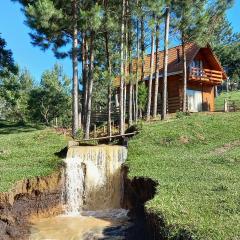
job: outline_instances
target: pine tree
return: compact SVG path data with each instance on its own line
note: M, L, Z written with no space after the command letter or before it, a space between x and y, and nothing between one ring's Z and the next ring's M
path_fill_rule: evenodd
M188 1L176 1L175 5L173 5L173 10L175 14L175 20L177 24L177 27L176 27L179 32L179 37L181 41L182 47L183 71L182 69L183 75L183 91L182 108L183 112L186 112L187 106L186 107L187 99L187 63L185 47L188 42L196 40L193 38L195 38L196 30L202 28L197 23L200 16L202 10L205 10L201 8L205 5L205 1L199 0L195 1L191 0L186 0Z
M112 83L111 81L112 75L111 58L109 48L109 31L107 27L109 19L108 16L108 2L107 0L104 2L105 18L104 22L106 22L105 27L105 34L104 32L105 42L106 60L107 69L108 75L108 98L107 102L108 119L107 128L108 136L110 136L112 135L111 124L111 113L112 109L111 107L112 103L111 98L112 100Z
M136 76L135 93L135 123L137 123L139 114L138 103L138 91L139 75L139 59L140 55L139 52L140 54L139 41L139 20L137 17L136 29L137 27L136 32L137 32L136 37L136 49L137 47L136 51L137 53L136 66ZM138 0L137 1L137 8L138 6Z
M152 83L154 67L154 50L155 46L154 48L155 40L155 30L153 27L151 35L151 49L150 66L150 73L148 89L148 94L147 111L147 121L151 120L150 119L151 111L152 95ZM155 18L153 15L153 19Z
M228 1L227 5L225 1L218 1L218 5L210 6L209 9L209 21L214 22L214 26L212 23L211 28L204 30L207 32L204 34L210 36L209 42L224 68L231 80L234 74L240 76L240 33L234 33L233 28L227 17L226 13L226 9L232 6L233 1Z
M85 129L86 121L87 110L88 92L88 41L86 32L83 31L82 34L82 79L83 95L81 103L82 107L82 113L81 117L82 125L83 129Z
M170 15L170 7L167 6L166 8L165 15L165 27L164 44L164 54L163 79L163 86L162 109L162 113L161 118L163 121L166 117L167 111L167 80L168 70L167 72L168 64L168 47L169 33Z
M155 61L156 65L155 66L155 78L154 95L154 100L153 113L153 117L156 118L157 114L158 103L158 99L159 83L159 52L158 54L159 48L159 23L157 23L156 26L156 42L155 47L156 45L155 57L156 55Z
M57 58L62 58L67 57L71 57L73 66L73 89L72 93L73 107L73 124L72 128L74 137L79 126L78 121L79 116L78 111L79 102L78 98L79 94L78 71L78 60L80 59L83 64L83 73L82 75L84 95L82 104L83 110L82 118L85 130L91 126L87 122L92 109L89 109L91 98L91 84L94 68L94 63L90 70L91 60L90 54L92 45L90 46L92 32L97 32L102 23L102 10L101 6L98 2L86 0L85 1L73 0L69 1L65 0L61 1L55 0L38 0L34 1L28 0L19 0L23 5L28 24L32 30L31 35L33 44L40 47L44 50L51 47ZM61 52L64 46L68 46L70 42L72 45L70 51ZM79 47L82 46L81 54L79 54Z
M79 0L65 1L37 0L38 1L24 0L18 0L24 7L24 12L27 18L27 24L33 30L30 34L34 46L39 46L43 50L51 48L55 54L56 57L61 58L65 57L70 56L72 60L73 72L73 77L72 81L73 85L72 96L72 135L75 137L78 129L78 91L79 93L78 86L78 40L78 22ZM70 55L68 51L64 52L59 51L62 47L67 45L71 40L72 44Z
M128 38L127 40L129 41L127 42L128 48L128 72L129 84L128 109L128 123L130 127L133 123L133 119L134 99L133 78L133 71L132 52L133 47L132 44L132 40L133 36L132 29L133 25L132 24L132 6L130 3L130 1L127 1L127 12L126 16L127 16L126 22Z
M120 122L119 120L120 126L120 134L123 135L125 131L124 112L124 86L125 82L124 71L124 42L125 24L124 22L125 18L126 4L126 0L122 0L122 7L121 26L121 37L120 56L121 65L120 70Z
M203 0L188 0L184 1L178 0L180 1L175 1L173 12L174 12L175 26L179 33L179 38L182 44L183 73L183 103L182 108L185 113L187 109L187 63L185 47L187 43L191 42L195 42L199 45L206 45L207 42L210 41L213 36L213 31L222 15L231 4L232 0L228 1L224 0L218 0L213 3L211 1ZM208 27L211 22L211 31L209 27Z
M6 42L2 37L1 39L1 34L0 37L0 77L3 77L9 75L9 73L17 74L18 69L14 62L13 56L12 55L12 51L8 49L6 49Z
M92 31L90 37L90 48L89 59L90 63L89 64L89 76L88 91L88 95L87 112L86 118L85 133L85 139L89 139L90 131L91 118L92 102L92 95L94 76L94 39L95 35L94 31Z
M73 0L72 3L73 24L72 35L72 55L73 75L73 80L72 101L73 106L72 107L73 111L72 118L73 123L72 124L72 136L76 136L78 129L79 125L78 123L79 111L78 107L79 105L79 101L78 97L79 93L78 72L78 15L77 17L78 11L78 0Z

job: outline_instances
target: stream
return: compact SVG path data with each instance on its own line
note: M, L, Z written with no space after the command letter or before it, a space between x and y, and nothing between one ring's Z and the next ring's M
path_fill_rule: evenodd
M81 240L104 239L126 239L127 235L127 232L133 225L129 220L127 216L127 211L119 209L120 210L114 210L102 212L103 211L89 212L83 212L81 216L68 216L64 215L50 218L46 218L38 219L32 222L31 233L30 240L40 240L44 239L59 240L77 239Z
M65 185L62 194L63 207L64 211L62 215L49 218L38 218L31 221L30 235L29 240L66 240L70 239L77 240L112 239L141 239L134 236L133 232L137 232L133 223L128 216L128 211L121 208L121 203L123 195L123 182L121 168L127 157L127 148L120 146L113 146L102 145L98 146L91 146L85 147L77 146L69 148L65 162L65 174L64 172Z

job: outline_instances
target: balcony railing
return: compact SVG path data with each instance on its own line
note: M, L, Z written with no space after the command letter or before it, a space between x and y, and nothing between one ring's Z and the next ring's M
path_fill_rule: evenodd
M192 67L191 69L190 67L190 72L189 79L193 81L202 82L213 84L221 84L223 79L223 75L221 71L199 68Z

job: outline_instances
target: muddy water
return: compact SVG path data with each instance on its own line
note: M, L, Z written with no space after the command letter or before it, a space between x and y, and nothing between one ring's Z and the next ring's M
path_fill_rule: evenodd
M30 240L68 240L72 239L77 240L116 239L126 239L127 232L132 226L128 219L126 210L121 209L121 201L123 193L123 184L122 180L121 167L127 156L127 151L125 147L117 146L112 146L100 145L102 146L76 147L72 147L68 150L67 157L65 161L65 187L63 190L63 204L65 211L64 215L51 218L39 219L32 221Z
M118 209L119 210L103 211L96 211L82 212L82 216L59 216L51 218L45 218L32 220L31 234L29 238L31 240L85 240L110 239L125 239L126 235L127 229L131 228L132 224L129 221L126 210Z
M66 215L81 215L81 211L86 210L103 210L120 208L123 191L121 171L121 167L127 157L127 148L120 146L115 146L99 145L101 146L73 147L68 150L67 157L65 161L66 166L65 171L65 189L63 193L65 201L65 211Z

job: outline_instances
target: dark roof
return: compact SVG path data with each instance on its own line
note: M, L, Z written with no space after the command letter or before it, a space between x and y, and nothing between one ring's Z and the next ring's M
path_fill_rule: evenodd
M214 54L209 44L207 46L203 48L194 43L189 43L185 45L185 50L186 54L187 66L191 65L190 64L201 49L207 54L211 61L212 63L213 61L215 66L216 65L217 70L222 71L225 79L227 78L226 74L223 69L219 61L215 55ZM168 50L168 73L173 75L181 73L183 68L182 46L183 45L178 45ZM148 78L150 73L150 62L151 54L149 54L145 56L144 61L144 78ZM159 58L158 56L159 62L158 60L160 74L164 73L163 72L163 65L164 51L160 51L158 52ZM115 86L119 86L120 81L120 77L115 78ZM136 72L136 59L134 59L133 62L133 72L137 73ZM141 60L139 60L139 62L138 71L141 72ZM154 70L155 72L156 60L156 56L154 56Z

